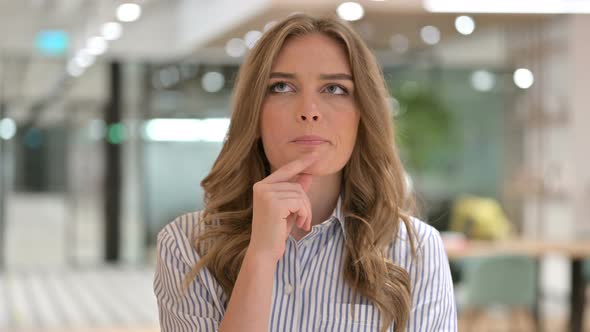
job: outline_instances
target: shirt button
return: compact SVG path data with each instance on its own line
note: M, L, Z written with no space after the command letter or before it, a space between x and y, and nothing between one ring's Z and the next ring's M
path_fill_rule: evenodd
M293 286L291 284L287 284L284 289L284 290L287 295L292 293L293 291Z

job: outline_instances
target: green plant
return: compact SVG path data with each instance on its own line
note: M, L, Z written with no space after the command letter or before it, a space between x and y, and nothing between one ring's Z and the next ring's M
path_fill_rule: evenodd
M407 81L402 84L398 92L392 93L398 103L398 109L396 118L397 138L404 160L409 169L418 172L434 172L450 164L453 156L450 152L453 148L452 129L452 116L433 89L412 81Z

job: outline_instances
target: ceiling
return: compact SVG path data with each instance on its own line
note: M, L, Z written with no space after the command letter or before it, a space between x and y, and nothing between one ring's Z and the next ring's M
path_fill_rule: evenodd
M405 62L417 52L425 51L429 52L446 51L445 48L459 48L457 58L442 59L443 63L449 61L454 64L462 63L466 65L481 64L496 65L504 60L501 42L504 31L548 19L548 15L508 15L472 14L477 27L471 36L463 36L457 32L454 24L457 14L426 12L421 5L421 1L414 0L402 1L385 0L387 1L360 1L365 7L365 15L361 20L349 23L360 34L375 53L382 56L381 61ZM233 59L225 54L225 45L231 38L243 38L248 31L256 30L261 31L267 23L282 19L295 12L303 12L315 15L335 15L337 6L343 1L323 0L318 1L306 0L275 0L273 6L244 22L211 39L204 47L195 50L196 56L218 62L234 62L239 63L242 59ZM424 43L420 36L420 29L428 24L437 27L441 34L441 43L434 47ZM402 54L391 52L391 38L395 35L404 35L409 41L409 51Z
M232 58L225 54L224 45L230 38L241 37L250 30L261 30L267 22L283 18L294 12L305 12L317 15L333 14L341 1L329 0L142 0L143 12L139 21L125 24L122 38L112 43L104 56L82 76L76 79L68 98L101 101L106 97L106 76L99 63L112 58L138 62L159 62L192 61L210 63L240 63L241 59ZM31 104L51 94L65 75L65 68L68 58L83 45L88 37L97 34L102 23L114 19L114 11L121 0L0 0L0 77L5 82L2 96L18 108L26 109ZM457 65L494 65L505 61L503 32L512 27L546 19L548 16L516 15L473 15L477 25L476 32L470 36L459 35L454 28L455 15L426 13L419 0L400 0L372 1L360 1L366 9L364 19L350 24L360 33L382 61L397 62L411 61L416 53L427 52L438 55L441 62ZM69 33L72 46L67 57L50 58L39 55L33 46L34 37L41 29L60 29ZM418 32L424 25L434 25L441 30L441 43L434 47L423 44ZM403 34L408 38L410 50L403 55L391 52L390 39L393 34Z

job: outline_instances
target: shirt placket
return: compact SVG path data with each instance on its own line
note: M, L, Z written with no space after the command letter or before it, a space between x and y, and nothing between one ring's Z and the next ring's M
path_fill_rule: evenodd
M301 276L299 251L298 246L295 240L291 238L288 239L290 249L288 257L288 265L289 263L293 272L289 277L288 282L284 287L285 295L292 297L293 303L293 318L292 331L299 331L300 326L301 297L302 293L300 277Z

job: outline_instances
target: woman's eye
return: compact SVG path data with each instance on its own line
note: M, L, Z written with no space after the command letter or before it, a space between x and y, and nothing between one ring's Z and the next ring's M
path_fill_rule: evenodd
M271 85L270 84L269 91L271 93L285 93L292 92L292 90L290 86L285 82L277 82ZM348 93L347 89L338 85L333 84L324 89L329 91L326 91L331 94L338 95L347 95Z
M270 92L273 93L280 93L289 92L288 90L284 90L290 87L289 86L289 85L284 82L278 82L276 83L271 85L269 89Z
M338 85L331 85L326 88L330 90L333 90L329 92L338 95L344 95L348 94L348 90ZM338 92L339 91L341 92Z

